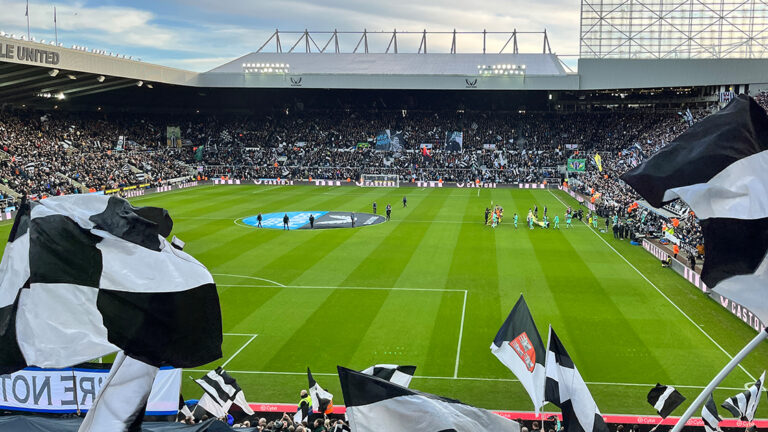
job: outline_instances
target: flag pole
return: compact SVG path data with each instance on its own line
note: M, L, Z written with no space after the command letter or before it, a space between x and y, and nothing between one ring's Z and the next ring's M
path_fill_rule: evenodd
M691 404L675 425L670 432L680 432L687 422L706 400L715 389L736 366L752 351L764 340L768 337L768 330L761 331L735 356L731 360L714 378L704 389L696 399Z
M55 38L55 43L57 47L58 45L58 41L57 24L57 20L56 7L54 4L54 20Z
M27 36L28 36L27 40L29 41L31 40L30 31L29 12L29 0L27 0L26 5L26 11L25 16L26 14L27 28Z

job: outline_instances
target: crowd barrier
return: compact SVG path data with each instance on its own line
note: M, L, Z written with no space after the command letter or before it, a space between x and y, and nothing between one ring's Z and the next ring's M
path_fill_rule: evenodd
M579 194L563 186L560 186L557 188L569 194L572 198L576 199L579 203L586 206L590 211L596 211L596 206L585 198Z

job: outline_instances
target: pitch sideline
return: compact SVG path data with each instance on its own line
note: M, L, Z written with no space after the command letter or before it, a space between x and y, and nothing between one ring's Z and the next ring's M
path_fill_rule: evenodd
M594 234L635 271L677 310L695 327L703 334L730 359L734 357L719 344L702 328L694 321L674 302L665 294L637 268L601 236L596 232L593 231ZM569 207L561 199L550 190L547 191L565 207ZM756 380L740 363L739 365L740 369L752 380ZM582 221L585 225L587 224Z

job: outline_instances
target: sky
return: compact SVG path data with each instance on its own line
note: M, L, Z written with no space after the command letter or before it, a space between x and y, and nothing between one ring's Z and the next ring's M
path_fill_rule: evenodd
M30 34L37 40L54 40L54 5L57 12L58 40L66 46L79 45L129 55L147 62L200 72L209 70L258 49L278 28L282 31L363 31L423 31L487 31L509 32L513 30L538 32L547 30L552 51L560 55L577 55L579 46L579 0L488 0L478 1L456 0L392 0L373 2L361 0L188 0L80 1L60 0L49 2L29 1ZM0 32L26 35L25 0L0 0ZM457 39L457 52L482 52L482 35L460 35ZM520 52L542 52L542 34L520 35L518 42ZM451 35L435 35L428 38L428 52L450 52ZM400 35L398 39L399 52L417 52L421 35ZM384 52L390 36L369 36L370 52ZM509 36L488 36L487 52L499 52ZM281 33L282 50L286 52L301 35ZM341 36L342 51L352 51L360 36ZM312 37L321 49L331 35L317 35ZM275 51L274 43L270 43L263 51Z

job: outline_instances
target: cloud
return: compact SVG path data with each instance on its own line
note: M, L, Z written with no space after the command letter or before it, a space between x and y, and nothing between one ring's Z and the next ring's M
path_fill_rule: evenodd
M207 70L255 50L278 28L282 30L319 30L362 31L364 27L371 31L437 31L500 31L541 31L547 27L552 50L560 54L574 54L578 52L579 3L574 0L525 1L521 0L489 0L471 3L461 0L391 0L387 2L367 2L356 0L269 0L249 1L175 0L153 3L148 0L125 1L123 5L105 5L63 0L57 4L59 39L67 46L74 44L129 54L150 62L199 71ZM32 33L37 39L53 39L53 9L50 3L33 3L29 4ZM5 18L0 30L26 34L25 0L5 0L4 5ZM460 35L457 39L457 52L480 52L482 48L482 35ZM521 34L517 40L521 52L540 52L543 44L542 34L528 35ZM450 52L451 35L428 35L428 51L433 52ZM417 52L421 37L417 35L398 35L398 44L401 52ZM368 38L372 52L383 52L389 42L390 34L373 34ZM499 52L510 35L487 35L487 53ZM360 35L341 35L341 50L352 51ZM281 34L283 51L287 51L301 35ZM316 43L322 48L330 35L313 34ZM264 49L273 52L274 43ZM511 45L504 51L511 52Z

